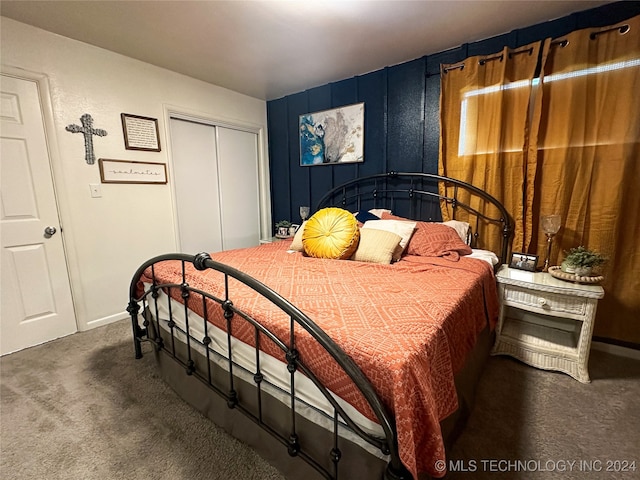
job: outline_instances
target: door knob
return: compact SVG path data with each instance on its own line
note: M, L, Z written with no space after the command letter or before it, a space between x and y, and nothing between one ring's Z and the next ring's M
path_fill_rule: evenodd
M50 237L54 235L57 231L58 230L54 227L49 226L44 229L45 237L49 238Z

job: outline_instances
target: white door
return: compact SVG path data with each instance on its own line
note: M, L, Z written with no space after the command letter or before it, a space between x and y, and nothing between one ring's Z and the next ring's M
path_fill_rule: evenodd
M54 190L37 82L2 75L1 90L0 171L1 287L0 336L0 354L5 354L73 333L77 330ZM47 227L52 234L45 234Z

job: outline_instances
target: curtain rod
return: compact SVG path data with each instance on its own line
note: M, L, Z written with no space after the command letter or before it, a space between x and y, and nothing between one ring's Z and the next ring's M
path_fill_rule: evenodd
M618 31L620 35L623 35L630 31L630 27L627 23L618 27L613 27L596 32L592 32L589 36L591 40L595 40L599 36L603 34ZM550 47L560 46L562 48L566 47L569 43L569 40L565 39L560 40L556 40L551 42Z
M525 49L509 52L508 57L512 58L517 55L525 53L529 55L533 53L534 47L530 47ZM485 65L488 61L498 60L503 61L503 54L498 55L492 56L481 59L478 62L479 65ZM452 70L458 69L463 70L464 68L464 63L452 65L443 69L444 73L447 73Z
M600 32L594 32L590 34L590 38L591 40L595 40L598 36L602 34L607 33L618 30L619 34L623 35L627 33L630 29L630 26L627 24L625 24L619 27L614 27L599 31Z
M629 23L624 25L613 27L596 32L590 33L590 39L595 40L600 35L612 32L617 31L622 35L630 31ZM442 72L446 74L450 71L458 69L463 70L465 66L464 62L457 64L442 68ZM487 62L499 59L501 62L503 59L503 54L493 56L484 58L478 61L478 65L485 65ZM560 48L564 48L569 44L569 40L565 39L555 40L550 43L550 47L554 47L559 46ZM509 58L522 53L527 53L531 55L533 51L533 47L519 51L509 52ZM432 74L428 74L427 76L439 75L440 72Z

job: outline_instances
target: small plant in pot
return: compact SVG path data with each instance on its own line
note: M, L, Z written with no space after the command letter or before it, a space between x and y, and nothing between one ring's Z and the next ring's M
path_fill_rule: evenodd
M605 263L606 259L603 255L595 251L587 249L583 246L578 246L580 247L571 248L561 265L561 270L566 273L570 273L580 276L588 276L592 274L594 268L598 267Z
M278 221L275 225L277 235L285 237L289 235L289 229L292 225L291 221L283 220L282 221Z

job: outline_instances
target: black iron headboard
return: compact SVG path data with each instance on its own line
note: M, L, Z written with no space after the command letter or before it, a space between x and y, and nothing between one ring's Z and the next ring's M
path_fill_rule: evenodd
M472 231L470 243L473 248L484 248L495 251L503 264L507 262L509 243L512 232L512 223L508 213L502 204L494 197L471 184L451 178L433 174L397 172L394 171L357 178L340 185L327 192L318 202L315 211L328 206L337 206L354 212L376 208L390 209L394 214L417 220L430 221L442 221L442 208L448 209L451 219L467 221ZM500 239L498 248L492 248L487 238L496 238L496 234Z

